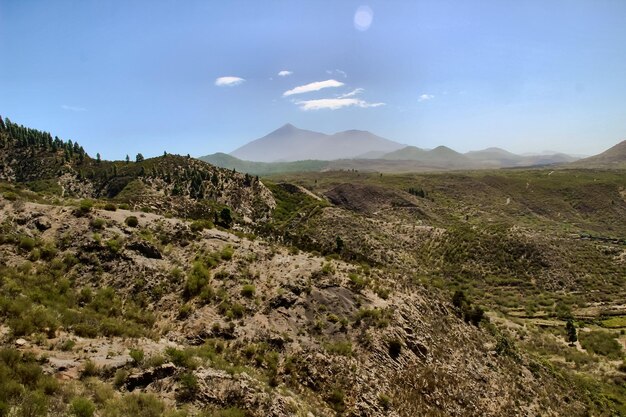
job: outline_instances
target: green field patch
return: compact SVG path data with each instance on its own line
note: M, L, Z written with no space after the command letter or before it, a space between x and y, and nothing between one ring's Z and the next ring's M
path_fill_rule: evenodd
M626 327L626 316L615 316L617 317L612 317L601 322L601 325L606 328L622 328Z

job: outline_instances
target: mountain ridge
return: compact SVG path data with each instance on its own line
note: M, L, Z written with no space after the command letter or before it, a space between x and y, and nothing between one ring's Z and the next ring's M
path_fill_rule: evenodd
M338 132L331 135L295 127L292 123L288 123L260 138L254 140L232 151L230 155L243 160L259 162L291 162L301 160L332 160L348 158L353 158L361 154L369 152L389 152L402 148L404 145L376 135L370 132L355 129Z

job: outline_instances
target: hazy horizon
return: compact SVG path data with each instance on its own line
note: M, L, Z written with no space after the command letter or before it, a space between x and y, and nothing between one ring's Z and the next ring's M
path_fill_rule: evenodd
M198 156L231 151L290 122L299 128L330 134L351 129L363 130L400 143L429 149L444 145L462 153L496 146L518 154L548 150L578 155L596 155L626 138L626 24L626 3L606 1L503 2L495 1L452 2L352 1L184 2L16 2L0 0L0 81L4 87L0 99L0 116L81 143L89 154L100 153L105 159L119 159L141 152L147 157L169 152Z

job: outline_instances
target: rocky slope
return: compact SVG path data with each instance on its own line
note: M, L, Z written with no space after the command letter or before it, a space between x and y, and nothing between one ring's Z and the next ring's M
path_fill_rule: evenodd
M248 416L349 416L478 415L542 415L583 414L585 400L541 365L510 349L505 335L492 328L472 325L459 318L453 305L433 291L397 274L324 258L255 239L241 237L216 229L201 230L181 220L148 213L94 209L85 212L76 207L28 202L30 194L16 191L0 200L2 224L0 303L3 318L2 345L40 359L43 374L62 380L60 394L72 380L74 393L95 402L98 415L108 415L133 393L152 393L166 409L187 407L187 415L233 408ZM46 400L58 410L70 409L62 395L53 393ZM93 393L92 386L110 386L104 399ZM6 400L9 407L25 407L12 397ZM15 292L21 293L20 312L17 316ZM132 215L138 219L137 226L127 220Z

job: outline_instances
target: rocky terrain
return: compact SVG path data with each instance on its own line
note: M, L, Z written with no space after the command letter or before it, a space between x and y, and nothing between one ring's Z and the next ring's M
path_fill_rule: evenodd
M512 406L520 416L535 413L555 416L565 408L582 414L583 400L542 365L508 351L498 330L473 326L457 316L454 305L420 284L408 286L386 271L322 257L217 229L199 230L186 221L146 213L95 208L85 212L78 207L30 202L28 195L0 200L2 222L2 265L3 359L10 354L33 359L41 368L41 378L53 377L57 382L45 405L60 415L73 408L78 398L91 398L102 415L109 415L132 393L154 394L164 409L185 409L191 414L237 408L244 415L264 416L313 415L413 415L417 410L434 415L508 415ZM3 398L7 407L26 407L18 396ZM127 219L136 217L136 225Z

